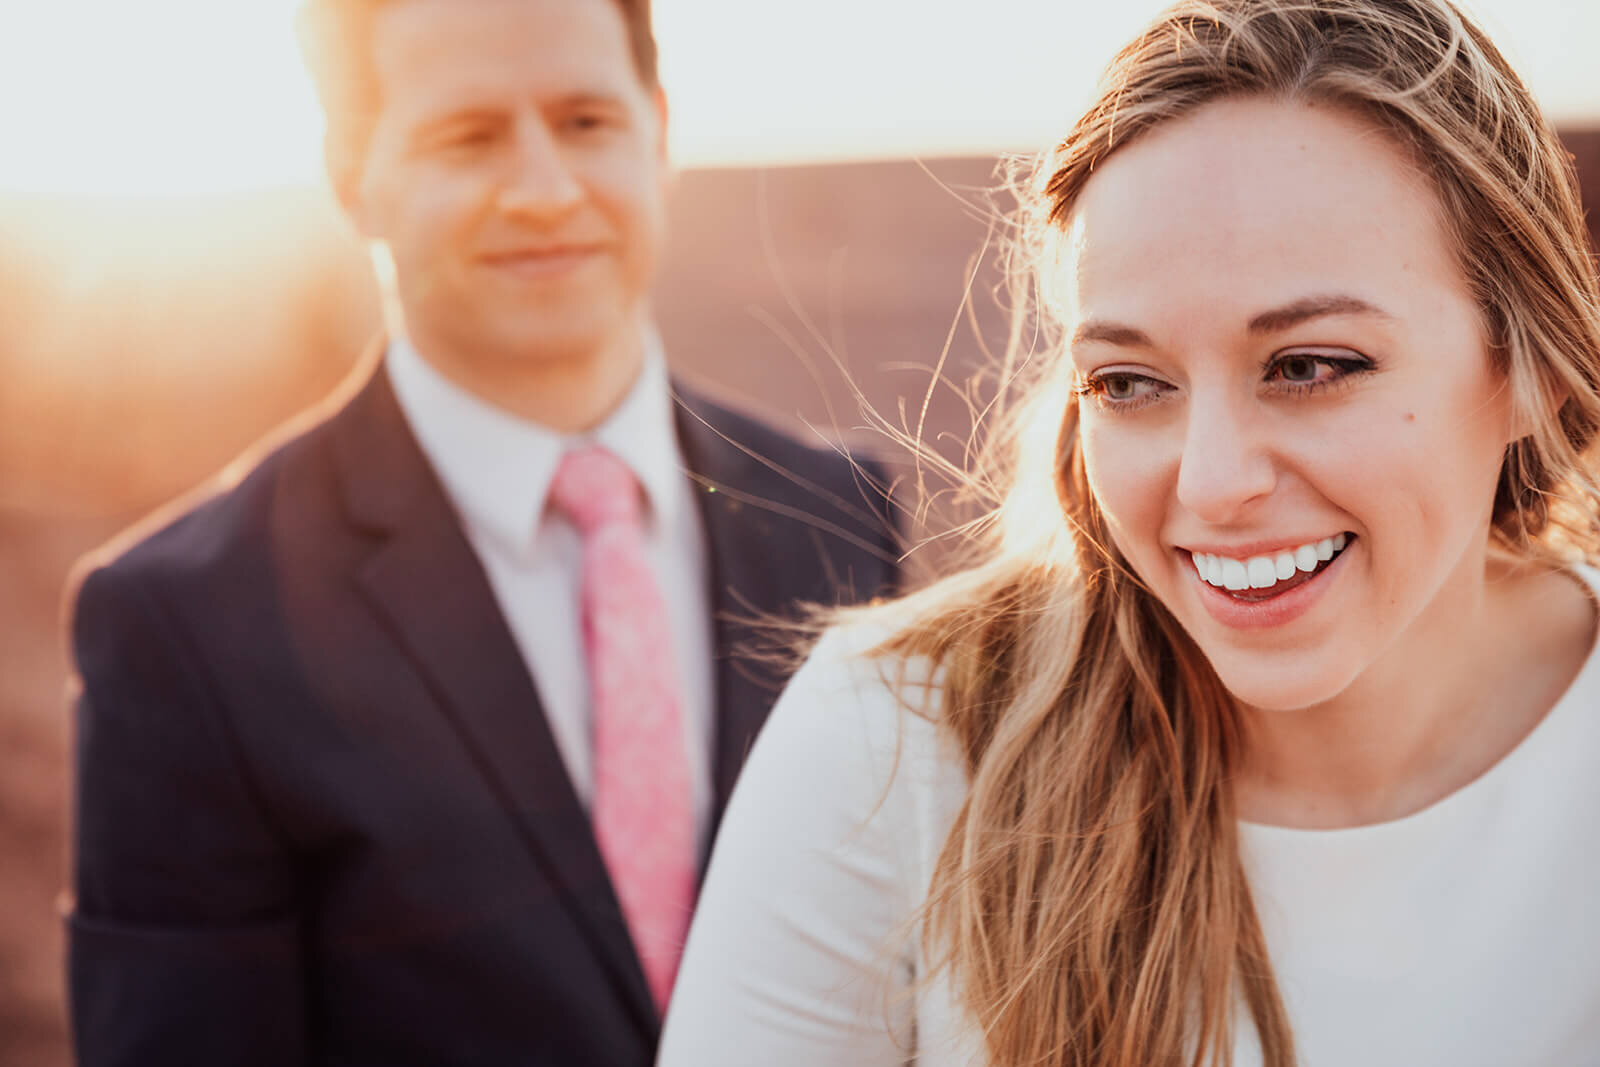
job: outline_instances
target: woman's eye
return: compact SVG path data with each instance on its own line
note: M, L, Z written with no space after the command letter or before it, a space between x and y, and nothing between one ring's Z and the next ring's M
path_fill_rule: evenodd
M1282 380L1299 383L1307 383L1317 380L1318 361L1308 356L1288 356L1279 364L1279 370Z
M1282 354L1268 363L1265 376L1270 383L1300 389L1314 388L1332 384L1362 370L1371 369L1371 362L1360 356L1339 356L1300 352Z
M1157 398L1165 388L1164 383L1146 376L1127 372L1098 373L1086 378L1078 388L1080 394L1092 397L1103 407L1125 409L1138 406Z

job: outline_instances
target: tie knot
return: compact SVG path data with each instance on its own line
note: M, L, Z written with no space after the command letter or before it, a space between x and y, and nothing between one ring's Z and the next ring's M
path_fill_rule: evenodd
M549 497L552 504L567 515L584 535L610 523L637 524L640 512L640 487L634 475L625 463L608 450L598 446L589 446L564 454L550 487Z

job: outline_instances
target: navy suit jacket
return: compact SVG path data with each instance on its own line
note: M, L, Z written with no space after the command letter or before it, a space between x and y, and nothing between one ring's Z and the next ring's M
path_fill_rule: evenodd
M77 1055L84 1067L135 1065L518 1065L649 1065L660 1026L601 856L487 579L380 370L327 419L276 449L245 478L119 554L107 552L84 569L71 630L82 688L76 723L74 903L68 919L70 1004ZM680 393L678 430L709 536L717 648L714 801L717 816L781 682L774 669L731 654L752 636L751 617L884 592L895 576L893 537L865 471L707 401Z

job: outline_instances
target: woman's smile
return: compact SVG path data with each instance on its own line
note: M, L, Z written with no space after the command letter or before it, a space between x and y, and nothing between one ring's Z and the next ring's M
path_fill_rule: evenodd
M1343 532L1323 538L1310 540L1294 546L1260 554L1231 553L1226 550L1213 553L1190 549L1189 555L1199 577L1209 585L1226 590L1237 599L1252 601L1272 598L1309 580L1346 547L1349 535Z
M1357 539L1343 532L1332 536L1306 542L1276 552L1244 556L1182 550L1177 555L1188 558L1202 603L1215 620L1227 626L1243 629L1283 626L1302 616L1337 579L1345 553L1354 548Z

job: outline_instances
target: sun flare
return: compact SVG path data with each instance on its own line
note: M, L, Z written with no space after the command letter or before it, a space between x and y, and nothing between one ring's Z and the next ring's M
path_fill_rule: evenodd
M1092 90L1096 73L1117 46L1166 0L1105 4L1079 0L993 0L986 6L901 0L818 0L802 5L753 4L745 0L655 0L656 29L673 110L672 153L681 166L969 154L1035 147L1057 136ZM0 0L0 124L5 144L0 191L122 198L188 197L319 182L320 116L293 42L293 0ZM1600 6L1557 0L1469 0L1469 6L1530 77L1534 91L1558 120L1591 124L1600 117L1600 93L1593 89L1591 43L1600 37Z
M141 197L180 197L316 180L319 125L314 94L300 66L292 35L293 0L250 0L216 4L215 0L166 0L126 3L111 0L53 0L9 5L0 39L0 95L10 149L0 171L0 186L11 191Z

